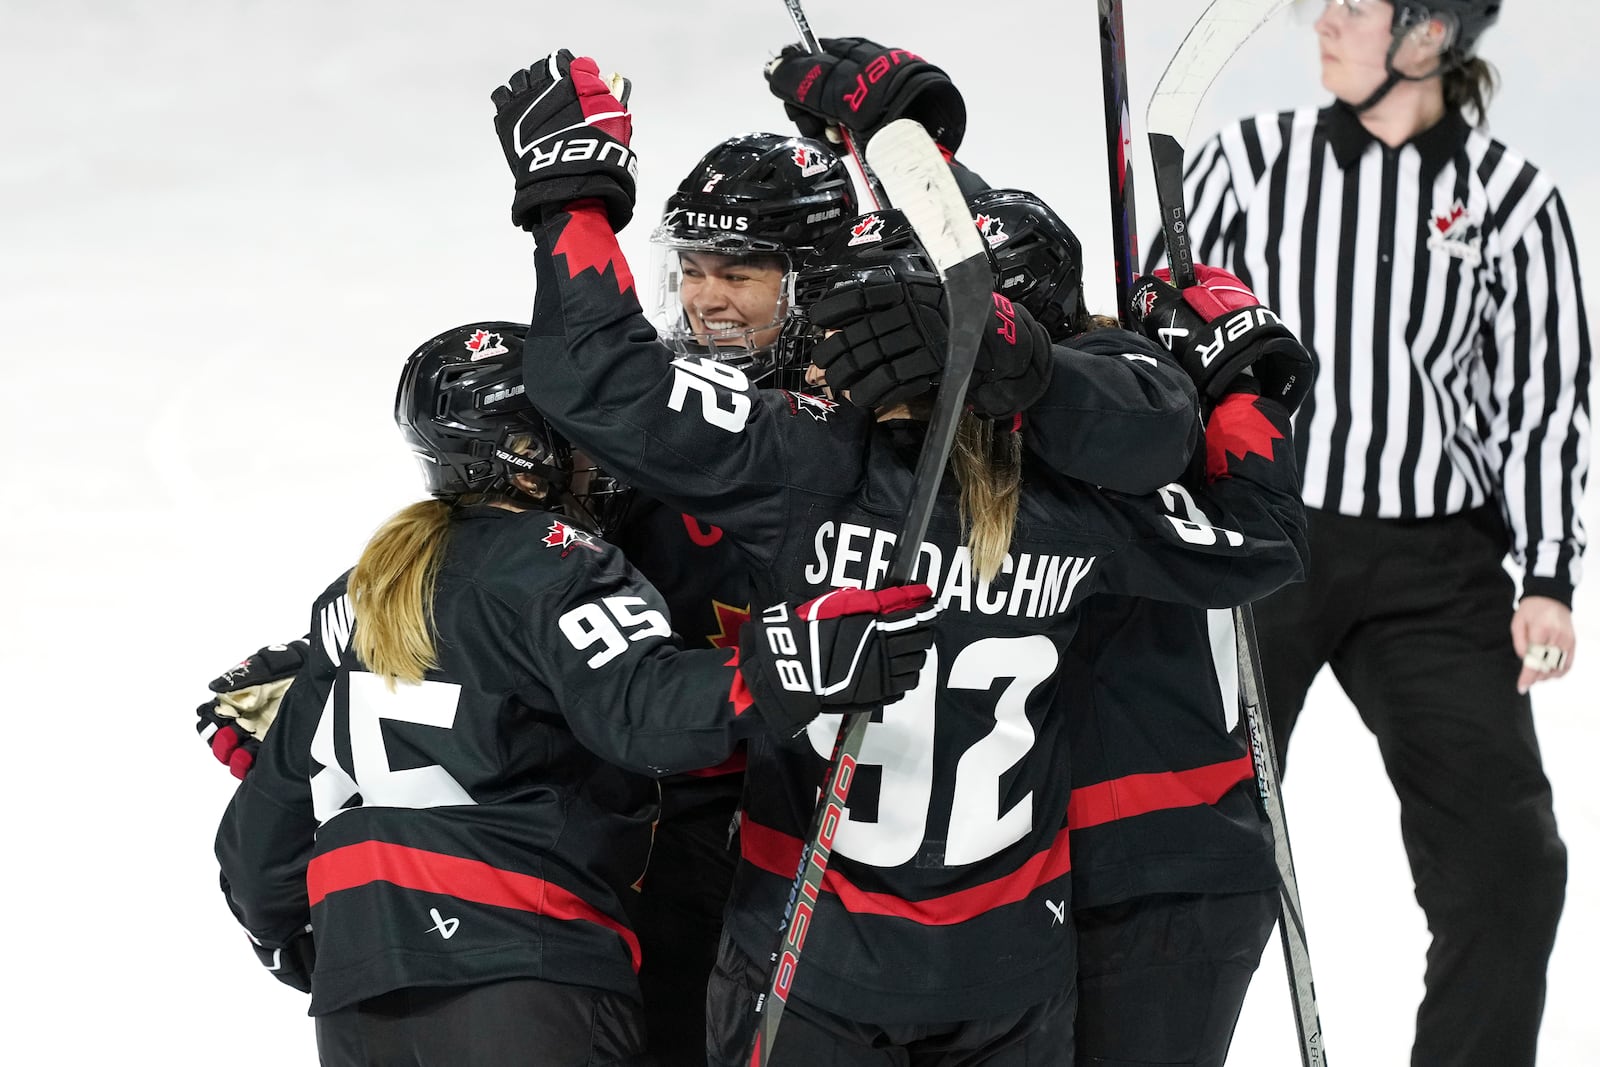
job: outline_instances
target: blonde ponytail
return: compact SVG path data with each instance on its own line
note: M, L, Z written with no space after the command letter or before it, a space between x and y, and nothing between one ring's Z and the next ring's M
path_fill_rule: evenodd
M427 671L437 665L433 633L433 600L435 583L447 540L452 507L441 500L428 500L412 504L389 518L370 538L347 582L356 623L351 646L363 664L373 673L385 677L392 690L396 680L420 685Z
M951 464L961 489L959 511L962 527L968 530L967 542L976 574L983 581L993 581L1011 545L1020 501L1021 473L1021 443L1020 434L998 430L995 423L980 419L969 412L961 417L951 455Z

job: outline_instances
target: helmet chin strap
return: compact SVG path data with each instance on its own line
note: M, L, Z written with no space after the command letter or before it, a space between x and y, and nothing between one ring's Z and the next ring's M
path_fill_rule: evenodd
M1411 32L1412 27L1402 27L1397 24L1385 60L1386 78L1375 91L1360 103L1347 105L1358 115L1365 113L1384 99L1401 82L1421 82L1442 76L1452 65L1442 55L1437 67L1426 75L1414 76L1401 74L1395 67L1394 62L1407 34Z

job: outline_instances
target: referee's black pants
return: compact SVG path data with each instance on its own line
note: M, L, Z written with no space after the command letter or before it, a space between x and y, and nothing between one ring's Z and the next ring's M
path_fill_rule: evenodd
M1546 971L1565 894L1566 851L1556 829L1550 786L1543 771L1528 698L1515 692L1520 665L1509 637L1515 587L1501 566L1509 541L1497 510L1487 507L1450 517L1410 521L1353 518L1311 510L1308 579L1256 605L1265 691L1281 762L1313 677L1327 663L1373 734L1400 804L1401 830L1420 904L1432 934L1412 1056L1416 1067L1515 1067L1533 1064L1546 987Z

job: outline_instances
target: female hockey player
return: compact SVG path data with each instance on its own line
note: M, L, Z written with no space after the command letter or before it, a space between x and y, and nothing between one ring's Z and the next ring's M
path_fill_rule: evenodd
M1065 734L1060 718L1041 714L1053 701L1060 650L1073 631L1073 607L1096 587L1231 604L1246 570L1251 584L1292 579L1300 567L1295 486L1281 480L1287 414L1265 401L1255 410L1258 448L1234 460L1219 498L1273 529L1274 539L1247 538L1204 518L1201 501L1104 495L1031 464L1017 483L1018 453L1007 443L987 460L988 427L968 427L972 455L957 461L958 483L943 494L920 554L947 607L923 684L870 728L848 817L834 840L834 863L816 912L773 1063L813 1063L888 1047L915 1063L959 1053L972 1062L1070 1063L1073 1001L1066 779L1052 772ZM630 122L589 62L561 52L528 69L494 94L501 142L518 180L512 218L536 233L538 288L526 359L550 419L639 486L720 525L750 558L758 589L797 591L873 585L886 570L894 523L906 500L922 424L800 394L756 391L734 367L673 357L645 323L613 232L631 213ZM711 1062L741 1063L805 832L836 722L819 722L805 742L752 741L741 834L742 861L713 990ZM869 309L879 284L902 290L931 276L911 262L887 276L850 270L840 278ZM902 220L883 212L852 225L906 249ZM1019 324L1009 344L1049 347L1038 329L1004 302L997 314ZM534 167L518 149L559 138L581 147ZM1163 356L1129 335L1131 365L1158 382ZM859 326L922 330L929 322L874 323L870 311Z
M1255 798L1253 767L1240 742L1230 733L1204 610L1155 598L1093 597L1082 609L1079 631L1064 657L1058 709L1070 724L1072 795L1070 817L1074 922L1078 928L1078 1058L1085 1063L1222 1065L1233 1029L1278 909L1272 836ZM971 201L995 262L998 287L1046 327L1053 340L1088 349L1116 335L1089 332L1096 323L1082 301L1082 264L1077 240L1059 217L1038 199L1015 191L981 191ZM1287 373L1301 372L1293 390L1275 390L1291 410L1311 379L1311 365L1300 346L1267 328L1243 338L1228 361L1189 361L1212 421L1202 450L1177 490L1202 492L1210 473L1227 469L1224 457L1209 457L1238 431L1230 423L1240 410L1232 405L1213 406L1236 388L1255 388L1254 371L1241 377L1239 368L1265 356L1280 387ZM765 71L771 88L803 130L862 121L828 84L850 85L867 67L903 51L860 38L822 39L820 57L791 46ZM867 97L884 120L903 114L932 118L926 98L933 80L927 72L901 74ZM1025 445L1060 472L1075 474L1078 454L1033 431L1023 435ZM855 379L875 369L869 358L853 354ZM881 355L913 370L919 358L908 352ZM949 112L952 88L927 98ZM1030 428L1037 430L1047 413L1025 413ZM824 82L800 101L801 85Z
M1591 349L1570 219L1552 178L1468 121L1482 121L1494 80L1475 45L1499 14L1500 0L1332 0L1315 23L1323 86L1336 97L1330 106L1262 115L1231 125L1192 154L1186 182L1195 258L1225 266L1263 293L1321 360L1323 374L1298 415L1297 449L1317 565L1306 583L1257 606L1266 701L1282 757L1314 677L1328 664L1376 740L1399 801L1403 841L1431 937L1411 1056L1413 1064L1510 1066L1534 1063L1547 969L1563 904L1566 866L1527 691L1569 670L1576 643L1570 608L1585 540L1579 509L1588 465ZM1522 570L1520 595L1502 565L1508 551Z
M1094 596L1080 608L1078 631L1064 654L1055 711L1068 724L1072 791L1068 806L1074 923L1078 933L1077 1055L1082 1063L1223 1065L1248 985L1279 909L1271 833L1255 799L1253 766L1239 739L1231 735L1214 664L1205 610L1146 597ZM1082 299L1079 243L1057 215L1034 196L1014 190L989 190L973 199L1005 294L1068 345L1091 350L1117 343L1122 333L1089 316ZM1196 381L1221 402L1209 404L1206 444L1188 475L1162 491L1204 496L1211 477L1228 470L1225 452L1252 411L1232 396L1255 391L1255 374L1239 375L1227 379L1201 374ZM850 356L852 379L908 377L935 355L915 349L869 352L856 345ZM1055 470L1071 470L1076 458L1045 434L1024 432L1021 440ZM1030 409L1022 413L1026 427L1067 415ZM1303 360L1292 352L1262 355L1270 360Z
M765 726L789 737L825 708L873 703L909 689L931 641L927 589L907 586L868 600L781 610L806 622L782 628L782 644L759 622L744 624L738 652L681 650L656 592L599 536L617 489L600 471L576 464L570 447L537 415L523 383L521 327L485 322L439 334L406 361L395 414L434 498L405 508L377 531L354 569L333 584L314 605L307 661L225 815L216 841L226 899L277 977L309 992L323 1064L578 1064L630 1062L645 1050L636 982L640 949L620 901L645 867L656 809L656 776L716 763Z

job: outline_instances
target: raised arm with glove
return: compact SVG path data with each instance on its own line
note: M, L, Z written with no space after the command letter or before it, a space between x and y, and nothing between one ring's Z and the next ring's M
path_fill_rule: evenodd
M921 123L947 156L955 154L967 128L964 99L943 70L905 49L888 47L862 37L820 38L821 53L812 54L799 45L786 46L765 70L771 92L785 103L785 110L802 134L816 138L827 136L829 127L844 127L866 143L876 131L896 119L911 118Z
M1315 377L1315 362L1302 344L1239 278L1224 269L1196 264L1196 284L1180 291L1170 283L1170 273L1165 267L1137 280L1129 301L1133 326L1174 353L1203 395L1214 402L1233 387L1236 377L1249 368L1262 396L1278 401L1293 413L1310 389Z

